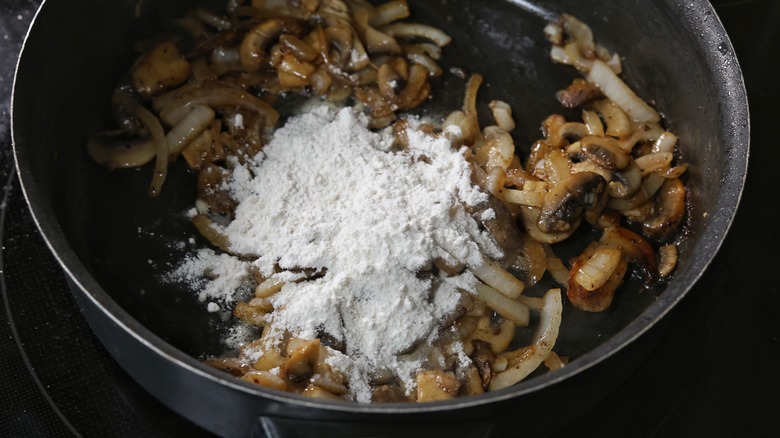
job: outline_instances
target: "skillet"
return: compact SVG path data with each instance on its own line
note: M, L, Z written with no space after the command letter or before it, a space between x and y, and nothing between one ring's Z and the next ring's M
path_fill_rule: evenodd
M593 316L567 310L560 347L577 359L560 372L535 378L508 389L480 397L426 405L363 406L320 402L248 386L201 365L196 358L221 352L220 337L227 327L218 316L208 313L189 291L160 281L160 274L188 249L194 233L181 215L195 199L193 176L180 166L174 166L160 198L147 198L148 170L109 173L90 162L82 147L91 134L107 125L108 97L117 79L133 61L132 42L157 33L164 20L183 14L190 2L141 2L140 19L135 19L136 1L105 2L85 0L78 3L48 0L41 6L24 47L17 71L13 104L13 132L19 175L38 226L71 280L73 292L98 336L127 371L158 398L193 421L222 435L238 436L315 422L321 432L338 423L339 431L383 430L394 435L408 427L418 432L426 427L415 423L447 422L455 431L480 433L501 430L501 419L513 420L505 413L522 409L529 424L555 424L566 414L550 411L549 403L568 395L597 397L596 387L619 381L624 366L607 367L606 359L621 350L634 350L633 361L645 354L652 339L642 335L660 320L699 278L720 245L736 209L744 182L748 149L748 111L740 70L722 26L708 2L591 2L557 1L544 4L550 11L567 11L591 24L598 40L625 57L625 80L663 111L667 124L681 137L682 160L691 164L687 181L691 189L689 219L678 272L664 291L647 291L630 283L612 311ZM445 52L446 64L484 73L488 84L479 95L483 104L496 97L511 103L521 128L515 143L526 148L538 135L537 127L545 115L562 111L552 95L576 76L567 68L553 65L547 58L547 44L541 36L544 20L508 1L474 2L449 0L412 3L414 21L436 24L455 38ZM440 108L456 109L461 98L462 81L453 75L445 76L435 91ZM396 423L399 415L413 427ZM224 6L214 1L215 11Z

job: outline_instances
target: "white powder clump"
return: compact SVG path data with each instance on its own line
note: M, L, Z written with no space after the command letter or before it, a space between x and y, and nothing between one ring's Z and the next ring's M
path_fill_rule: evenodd
M213 302L209 302L207 305L207 311L213 313L217 312L220 310L220 306L217 303Z
M424 355L405 354L419 344L436 341L443 321L457 309L462 289L473 291L475 279L470 273L445 279L417 274L428 269L433 259L457 260L471 267L481 264L484 256L501 257L500 248L465 210L463 203L474 207L488 198L470 182L470 168L461 151L453 151L449 140L411 129L407 130L408 148L400 152L392 149L394 138L389 131L374 133L367 128L367 119L352 108L338 110L325 106L317 106L289 120L251 162L236 166L229 186L238 204L233 222L219 229L228 239L233 252L258 255L252 264L264 275L308 268L325 274L315 279L285 283L281 290L269 298L275 310L266 317L269 327L280 336L286 330L299 337L310 339L325 335L346 346L346 355L331 356L332 365L348 374L351 394L358 402L370 402L369 374L375 369L389 369L411 390L414 386L413 374L424 365ZM228 280L247 276L248 265L203 252L196 259L217 261L225 267L211 270ZM201 297L215 297L218 293L213 283L202 284ZM191 262L180 268L189 273L204 265Z
M250 264L227 254L218 254L210 249L201 249L194 256L189 257L168 276L168 280L185 282L194 287L198 292L199 301L213 300L209 305L214 304L218 306L217 302L229 305L236 301L235 293L248 279Z
M487 221L492 220L496 218L496 213L494 209L493 208L489 208L485 210L480 214L480 219L484 221Z

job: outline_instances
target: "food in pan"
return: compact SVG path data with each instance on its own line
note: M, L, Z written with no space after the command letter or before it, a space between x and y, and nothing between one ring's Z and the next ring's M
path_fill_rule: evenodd
M556 96L566 108L580 109L581 121L550 114L542 123L544 135L525 157L518 154L511 133L515 128L511 106L501 101L489 102L492 120L479 122L476 98L483 79L477 72L466 81L462 108L438 118L416 116L409 112L433 98L430 84L445 73L438 64L451 37L430 25L406 22L410 10L405 0L395 0L376 6L360 0L229 2L225 16L197 8L175 23L179 33L146 42L126 82L117 87L112 100L118 130L96 134L87 145L91 158L108 167L138 167L154 161L150 196L163 191L167 167L180 156L197 175L198 199L190 217L195 229L212 244L183 261L169 278L189 282L212 312L229 308L246 336L238 338L236 355L206 359L207 363L255 384L317 398L375 402L444 400L509 387L536 372L563 367L568 359L554 352L565 302L590 313L606 310L629 272L639 273L649 284L672 274L677 255L673 237L685 213L686 189L680 179L687 167L675 163L676 136L661 127L661 117L620 79L621 59L594 42L590 27L567 14L545 28L555 62L572 65L584 74ZM585 225L602 232L567 267L555 254L555 247Z

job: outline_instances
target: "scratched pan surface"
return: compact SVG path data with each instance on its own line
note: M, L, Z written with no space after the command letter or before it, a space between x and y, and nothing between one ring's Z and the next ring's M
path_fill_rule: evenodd
M590 24L598 41L624 56L625 80L661 110L669 127L680 136L683 161L689 163L690 208L678 272L667 286L648 291L636 279L628 282L607 312L589 315L567 306L557 351L575 358L564 370L532 379L508 389L478 397L424 405L371 405L319 402L244 384L200 364L198 358L223 352L220 340L228 326L219 313L209 313L189 289L160 279L185 254L205 244L183 216L195 198L195 178L181 162L171 167L162 195L151 200L146 194L151 168L109 172L88 160L84 146L89 135L108 126L108 100L114 85L133 60L133 42L158 33L165 20L181 15L192 3L151 1L47 0L35 20L18 65L13 104L13 136L21 181L41 232L72 280L72 289L92 327L118 361L148 390L179 413L213 432L233 436L312 427L325 434L337 425L339 432L396 434L444 423L456 431L483 435L503 431L502 417L514 420L521 411L530 433L546 431L577 413L548 407L571 396L585 403L618 381L630 360L639 360L653 342L647 332L679 301L704 271L720 245L736 209L744 181L748 151L748 110L740 71L728 38L707 1L545 1L547 11L572 13ZM451 67L484 74L486 81L478 96L483 109L492 98L512 104L519 127L514 134L516 145L525 151L540 134L539 127L545 115L563 111L553 95L578 75L569 68L551 64L542 32L545 20L510 1L429 0L411 3L414 20L438 26L453 37L442 62L445 74L434 88L435 99L420 111L439 116L461 105L464 81L450 71ZM567 250L573 253L589 233L581 232ZM219 11L223 2L209 2ZM133 18L139 5L140 19Z

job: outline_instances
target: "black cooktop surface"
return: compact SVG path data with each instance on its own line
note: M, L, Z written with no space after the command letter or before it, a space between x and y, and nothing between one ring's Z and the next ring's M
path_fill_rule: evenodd
M619 436L780 436L780 374L777 370L780 353L780 288L772 275L780 264L780 231L777 226L779 179L775 176L780 150L771 135L780 89L772 64L780 46L780 2L773 0L726 0L713 2L731 38L743 69L749 96L752 125L752 146L747 184L736 220L718 256L696 286L666 319L665 328L651 354L627 380L598 405L555 434L562 436L574 434ZM206 436L210 435L166 408L133 381L110 356L86 324L69 291L64 275L44 244L27 209L13 168L9 124L9 106L14 64L25 33L40 0L5 0L0 8L0 99L0 181L5 186L0 200L0 294L0 436Z

